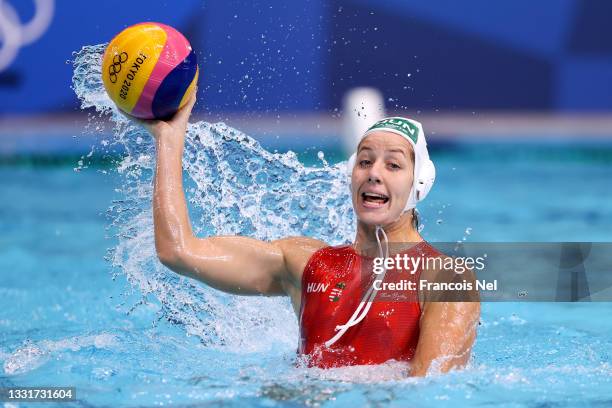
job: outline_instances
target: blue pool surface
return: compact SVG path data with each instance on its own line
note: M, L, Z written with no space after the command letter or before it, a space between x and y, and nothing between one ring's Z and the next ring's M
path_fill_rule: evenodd
M469 367L463 371L417 379L405 379L394 366L337 369L326 371L294 367L298 325L285 299L235 298L186 280L175 279L156 262L152 248L147 196L150 179L146 171L124 165L79 166L76 162L66 165L0 165L0 289L0 386L76 386L78 401L67 405L77 407L212 406L288 406L535 407L612 406L611 303L483 303L481 324ZM612 146L471 143L432 145L432 155L438 167L437 185L423 204L424 236L433 241L563 241L609 241L612 228ZM195 226L216 222L203 216L197 208L206 208L196 188L188 191ZM195 299L194 307L179 308ZM187 174L198 176L195 166ZM133 152L135 162L143 152ZM144 189L142 196L131 187Z

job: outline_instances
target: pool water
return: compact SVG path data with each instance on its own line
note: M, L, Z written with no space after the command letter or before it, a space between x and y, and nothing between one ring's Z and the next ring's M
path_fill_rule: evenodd
M156 273L140 275L149 285L127 281L135 278L110 265L115 254L106 252L135 237L115 236L121 229L111 224L116 212L108 207L121 205L124 176L111 166L94 166L75 171L73 166L0 166L1 223L0 266L0 386L31 385L77 386L78 401L73 406L193 406L203 403L243 406L303 405L476 406L607 406L612 404L612 370L610 359L612 323L606 318L612 310L610 303L483 303L482 321L469 369L422 379L402 379L399 367L352 368L323 371L294 367L298 325L286 300L274 299L267 303L257 298L235 298L196 285L216 302L214 311L182 311L202 325L190 323L161 295L163 289L151 289ZM612 171L612 161L583 158L584 146L556 147L563 157L501 164L490 155L494 149L501 157L528 146L471 145L433 148L439 172L437 183L421 213L425 222L424 235L433 240L460 240L470 227L469 241L607 240L612 206L606 184ZM581 194L569 209L562 206L568 187L583 179ZM201 296L182 279L175 282L182 296ZM231 313L229 329L222 326L223 313ZM479 161L471 158L480 151L490 153ZM225 330L233 330L240 338L225 335ZM550 152L550 146L531 148ZM152 257L151 248L140 249ZM193 333L198 328L209 333ZM528 180L519 176L528 172Z

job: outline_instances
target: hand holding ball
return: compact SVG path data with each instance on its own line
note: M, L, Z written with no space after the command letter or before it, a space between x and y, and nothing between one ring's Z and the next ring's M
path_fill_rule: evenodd
M107 93L120 110L141 119L167 119L173 116L176 111L187 103L196 86L199 73L196 56L189 43L181 33L169 26L153 22L137 24L127 28L112 39L104 54L102 68L102 78Z

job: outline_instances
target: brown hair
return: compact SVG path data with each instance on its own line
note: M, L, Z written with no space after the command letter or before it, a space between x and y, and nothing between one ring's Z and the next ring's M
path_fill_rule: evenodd
M419 224L419 217L416 208L412 208L412 224L415 230L418 232ZM413 166L413 176L414 178L415 162L415 154L414 149L411 144L410 155ZM414 187L414 179L413 181L413 189Z
M419 217L418 213L414 207L412 210L412 224L415 230L418 232L419 224Z

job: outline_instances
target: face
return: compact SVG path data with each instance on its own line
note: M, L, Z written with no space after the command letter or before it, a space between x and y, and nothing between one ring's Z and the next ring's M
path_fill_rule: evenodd
M412 146L406 139L399 135L384 131L370 133L359 145L351 178L353 207L359 220L369 225L387 225L399 218L403 211L413 185L414 157Z

